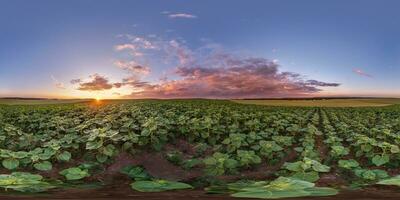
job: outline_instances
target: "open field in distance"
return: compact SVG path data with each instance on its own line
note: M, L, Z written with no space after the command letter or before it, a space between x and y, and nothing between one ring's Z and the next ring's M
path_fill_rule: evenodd
M0 99L0 104L7 105L38 105L57 104L75 103L79 103L91 101L92 100L74 99L67 99L63 100L55 99Z
M400 99L391 98L389 99L382 98L376 99L324 99L312 100L313 99L306 100L232 100L237 103L250 104L262 105L275 106L283 106L316 107L368 107L383 106L387 106L396 104L400 104Z

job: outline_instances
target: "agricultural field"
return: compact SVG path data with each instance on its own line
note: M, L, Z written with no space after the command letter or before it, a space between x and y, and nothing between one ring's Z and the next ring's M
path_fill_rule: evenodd
M42 100L44 99L11 99L13 98L5 99L1 99L0 97L0 106L1 104L6 105L39 105L58 104L79 103L81 103L91 101L91 100L74 99L68 100L48 99Z
M396 98L374 98L364 99L360 98L356 99L350 99L314 99L292 100L232 100L237 103L250 104L260 105L277 106L287 106L310 107L368 107L383 106L387 106L396 104L400 104L400 99Z
M369 197L399 199L400 173L400 105L381 107L355 108L285 107L273 107L241 104L223 100L137 100L44 105L0 105L0 152L1 164L0 187L4 189L3 195L8 198L10 193L27 194L35 193L61 195L74 191L79 195L94 197L93 191L99 195L108 192L119 198L139 197L153 197L163 195L183 200L192 194L200 198L278 198L324 196L329 199L354 198L362 199L361 191ZM370 194L371 189L378 192Z

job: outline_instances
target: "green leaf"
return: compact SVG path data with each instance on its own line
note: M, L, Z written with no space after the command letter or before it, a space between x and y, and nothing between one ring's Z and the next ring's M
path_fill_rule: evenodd
M386 171L378 169L373 169L375 170L370 170L374 172L378 180L379 179L383 179L389 177L388 173Z
M285 163L284 165L285 169L296 172L303 171L302 165L302 161L296 161L298 162L289 163Z
M87 169L83 169L83 170L77 167L75 167L71 168L65 169L60 172L59 173L64 176L68 180L77 180L82 179L90 175Z
M188 169L190 169L199 165L203 162L202 161L201 159L187 159L189 160L185 160L183 163L183 168Z
M330 171L330 167L322 164L318 162L319 163L314 163L312 167L313 169L314 170L318 172L328 172Z
M101 140L96 140L92 141L88 141L86 144L86 148L87 150L91 150L100 148L103 144L103 141Z
M36 163L34 164L34 168L41 171L48 171L52 169L52 164L48 161L43 161L39 163Z
M110 144L107 145L107 146L103 148L103 154L107 155L107 156L111 157L116 153L116 149L114 145Z
M291 178L302 180L309 182L315 182L320 179L318 172L313 171L311 172L298 172L292 175Z
M50 148L45 148L43 152L42 153L38 155L41 161L42 160L47 160L51 158L56 152L56 151Z
M240 191L230 195L234 197L251 198L273 199L282 198L298 197L313 196L328 196L337 194L337 190L330 188L323 188L315 187L315 184L309 182L296 179L288 178L284 177L280 177L272 182L266 186L264 182L260 184L254 183L246 187L236 189Z
M365 170L362 174L362 178L369 180L375 180L376 178L376 174L371 170Z
M106 162L108 158L107 155L101 154L97 154L96 156L96 160L101 163L102 163Z
M296 179L289 178L285 177L280 177L275 180L269 183L269 185L265 187L272 190L276 190L295 189L293 190L308 188L313 187L316 185L313 183Z
M388 155L384 154L386 155L376 155L372 158L372 162L377 166L380 166L385 164L389 162L389 155Z
M359 163L355 160L351 159L349 160L339 160L338 163L339 167L347 169L353 169L359 167Z
M185 183L171 181L161 180L156 180L152 181L136 181L131 184L131 187L135 190L142 192L159 192L171 190L191 189L194 188L190 185Z
M377 184L384 185L390 185L399 186L400 188L400 175L393 177L388 179L382 180L378 182L377 183Z
M19 165L19 161L16 159L9 158L11 159L6 159L2 161L2 165L6 168L10 170L16 169Z
M131 178L137 181L142 180L148 180L152 177L141 167L135 166L126 166L120 170L120 172L127 175Z
M8 189L12 189L16 191L25 192L42 192L52 188L53 188L57 187L48 183L42 180L43 178L42 176L25 172L14 172L10 174L1 174L0 177L0 187L1 187L7 190Z
M24 158L28 156L28 152L22 151L17 151L19 152L15 152L11 153L11 157L18 159L20 159Z
M311 196L311 193L301 189L299 190L285 190L279 191L281 190L269 191L252 191L240 192L232 194L231 196L241 198L251 198L270 199L287 198L296 197L300 197Z
M339 191L333 188L323 187L315 187L313 188L306 188L305 191L310 193L310 196L331 196L336 195L340 192Z
M394 153L399 153L400 152L400 148L396 145L392 145L390 151L392 152L390 153L396 154Z
M43 177L41 175L28 173L29 172L14 172L10 174L12 175L11 176L23 179L30 180L34 180L39 181L43 179Z
M67 162L68 161L71 159L71 153L67 151L63 151L62 153L57 156L57 158L58 160Z

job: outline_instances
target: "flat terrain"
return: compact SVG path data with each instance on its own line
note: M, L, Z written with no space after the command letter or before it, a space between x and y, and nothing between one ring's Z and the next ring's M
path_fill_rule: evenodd
M400 99L330 99L322 100L324 99L317 100L313 100L308 100L231 100L237 103L250 104L262 105L275 106L288 106L311 107L366 107L387 106L396 104L400 104Z
M0 99L0 104L11 105L38 105L57 104L76 103L87 102L91 100L73 99L64 100L50 99L44 99L46 100L40 99L34 100L28 99L30 100L24 99Z

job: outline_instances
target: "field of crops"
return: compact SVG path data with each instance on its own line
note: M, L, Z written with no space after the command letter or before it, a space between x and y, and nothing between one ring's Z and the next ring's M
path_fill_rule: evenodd
M0 154L1 164L0 187L8 192L15 191L23 193L60 191L72 188L89 187L88 183L105 187L109 185L129 186L132 191L143 192L161 192L169 190L201 190L210 195L217 195L250 198L274 198L339 195L344 190L370 188L396 188L400 184L400 106L396 105L384 107L358 108L271 107L239 104L229 101L197 100L139 100L130 102L90 103L28 106L24 105L0 105Z
M376 107L387 106L391 105L400 104L400 99L396 98L349 98L345 99L291 99L261 100L233 100L234 102L246 104L264 105L271 106L290 106L313 107Z

